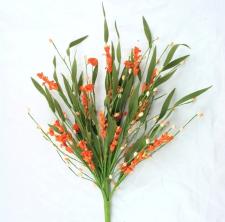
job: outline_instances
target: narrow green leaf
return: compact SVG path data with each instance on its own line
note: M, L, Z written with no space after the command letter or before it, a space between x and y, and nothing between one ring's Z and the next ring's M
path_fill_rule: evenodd
M98 66L97 64L94 68L92 76L92 84L96 84L95 83L97 77L98 71Z
M117 35L118 39L120 39L119 31L118 30L116 20L115 22L115 28Z
M132 119L136 113L138 109L138 105L139 93L140 84L138 84L134 90L132 95L130 96L129 105L129 109L128 107L129 113L128 111L129 115L129 118Z
M72 66L72 69L71 76L73 84L73 88L72 86L74 92L75 92L77 95L79 90L78 90L77 75L77 64L75 56L74 59Z
M149 48L153 47L152 46L152 35L148 24L145 18L143 17L145 16L142 17L143 21L144 31L149 44Z
M103 2L102 3L102 7L104 18L106 15Z
M83 71L82 71L79 77L78 86L78 90L83 84ZM93 77L92 76L92 78L93 78ZM80 91L79 92L80 94Z
M117 59L118 63L121 63L121 49L120 42L118 42L116 51Z
M71 48L79 44L85 40L88 36L87 34L86 36L84 36L71 42L68 47L69 48Z
M104 18L104 40L106 44L108 42L109 34L108 26L106 18L106 15L103 3L102 2L102 7Z
M108 41L109 36L109 32L107 22L105 18L104 21L104 40L106 44Z
M184 55L186 56L183 56L174 60L166 65L166 66L163 67L162 71L164 71L173 67L179 64L183 61L188 57L190 56L188 55Z
M111 42L111 53L112 59L114 62L115 58L115 50L113 42Z
M64 121L65 121L65 117L61 108L60 105L56 99L54 99L54 101L55 107L60 118Z
M125 160L126 161L131 161L133 157L133 154L136 152L138 152L142 150L146 145L146 140L145 136L141 136L143 137L138 138L136 142L130 147L126 155Z
M53 112L54 114L55 112L55 107L53 99L49 91L45 85L46 98L48 102L49 106Z
M54 55L53 62L54 68L56 68L56 57Z
M61 85L59 83L56 71L54 71L53 77L55 81L58 85L59 89L58 87L58 92L60 96L68 107L71 108L71 106L68 101L62 90Z
M68 96L72 104L74 104L72 90L68 81L64 75L62 74L63 79L65 88Z
M176 69L168 73L162 77L158 78L155 82L154 85L154 87L157 87L165 82L171 78L176 71Z
M156 65L156 45L152 54L151 61L148 68L148 74L147 72L146 82L149 83L151 79L151 77L153 73L153 71Z
M175 91L175 89L173 89L165 100L163 105L161 109L161 112L160 112L158 120L160 120L163 116L164 118L164 116L167 112L169 108L169 106Z
M70 48L68 47L66 51L68 57L70 58Z
M168 53L164 63L163 66L166 66L172 59L176 51L179 46L184 46L188 48L190 48L188 45L184 44L177 44L173 45Z
M174 106L175 107L182 104L195 98L205 92L213 86L209 86L211 87L204 88L200 90L198 90L185 96L176 102Z
M41 85L33 78L31 76L31 79L33 83L36 88L42 95L46 96L45 92Z

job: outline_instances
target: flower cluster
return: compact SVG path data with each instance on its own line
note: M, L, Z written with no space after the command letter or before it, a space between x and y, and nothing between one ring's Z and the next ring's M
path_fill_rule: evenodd
M110 53L110 47L106 45L104 48L106 55L105 53L106 57L106 65L107 63L106 69L108 73L112 73L113 65L113 61L112 57Z
M133 52L133 61L128 61L130 60L125 61L124 64L127 69L133 69L133 73L136 77L138 75L140 68L139 68L141 56L140 54L141 50L137 47L134 47Z
M88 103L88 98L86 93L82 93L81 96L81 102L83 106L86 113L87 113L88 109L88 105L89 101Z
M85 84L87 85L80 86L80 90L87 93L92 92L94 89L94 85L92 84Z
M103 140L106 136L107 121L105 117L104 112L99 112L99 120L100 134L101 138L103 138Z
M67 152L72 153L73 153L73 149L68 145L68 143L71 139L72 137L70 133L66 132L66 131L62 125L60 124L59 120L56 120L53 126L57 129L58 133L55 131L54 130L54 129L50 127L49 130L49 135L51 136L55 136L56 141L60 143L61 147L64 147L65 148Z
M85 140L80 140L77 145L81 150L81 155L83 159L87 164L92 171L95 170L95 166L93 162L93 152L88 148L87 143Z
M151 75L150 82L151 83L148 83L146 82L142 84L142 92L148 91L151 85L153 84L156 77L159 73L158 69L156 68L155 67Z
M174 136L168 133L164 133L164 134L160 136L161 137L155 139L153 144L149 145L147 148L148 151L153 151L157 148L163 144L170 142L172 139L173 141Z
M54 90L52 89L57 90L58 90L58 84L52 80L51 82L46 75L45 77L42 71L41 73L38 73L37 76L41 79L43 80L43 84L47 84L48 85L50 90Z
M119 126L117 126L115 132L113 139L110 145L110 150L112 153L115 149L118 143L118 140L122 130L123 129Z
M130 164L125 164L127 163L122 164L121 168L121 172L122 172L127 175L128 174L132 172L136 166L138 164L143 160L149 157L149 155L146 151L142 150L144 151L140 151L131 162Z
M96 66L98 65L98 59L94 58L89 58L87 62L89 64L95 67Z
M80 128L78 124L76 123L74 125L73 123L73 128L77 134L78 133L80 132Z

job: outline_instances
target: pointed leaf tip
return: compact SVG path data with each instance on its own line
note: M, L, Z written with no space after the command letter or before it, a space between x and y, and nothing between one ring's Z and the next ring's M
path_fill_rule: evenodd
M85 40L88 36L87 34L86 36L84 36L71 42L68 47L69 48L71 48L79 44Z

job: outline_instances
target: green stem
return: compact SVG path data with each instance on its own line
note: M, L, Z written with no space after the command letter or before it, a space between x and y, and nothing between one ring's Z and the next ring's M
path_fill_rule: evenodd
M103 196L104 204L104 210L105 218L105 222L110 222L111 220L111 200L106 198L106 197Z
M104 207L105 222L110 222L111 220L111 197L112 197L110 181L107 178L103 183L103 185L101 189L103 199Z

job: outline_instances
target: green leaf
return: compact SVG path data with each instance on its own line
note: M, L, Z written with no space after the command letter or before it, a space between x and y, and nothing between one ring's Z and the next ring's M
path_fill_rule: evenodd
M111 53L112 59L114 62L115 58L115 51L113 42L111 42Z
M56 72L55 70L53 76L53 77L55 81L58 85L59 89L58 87L58 92L60 96L68 107L71 108L71 106L68 101L62 90L61 86L60 86Z
M115 22L115 28L117 35L118 39L120 39L119 31L118 30L116 20Z
M157 87L165 82L171 78L176 71L176 69L168 73L162 77L158 78L155 82L154 85L154 87Z
M108 42L109 34L108 26L106 18L106 15L103 3L102 2L102 7L104 18L104 40L106 44Z
M152 46L152 35L148 24L145 18L143 17L145 16L142 17L143 21L144 31L149 44L149 48L153 47Z
M84 36L71 42L68 47L69 48L71 48L79 44L85 40L88 36L87 34L86 36Z
M123 107L121 109L126 105L128 100L127 100L130 94L134 80L134 76L132 75L130 75L129 78L126 83L123 89L123 93L118 106L121 107L119 106Z
M46 97L46 98L48 102L49 106L53 112L54 114L55 112L55 110L54 101L49 91L45 85Z
M93 83L94 85L97 78L98 70L98 66L97 64L94 68L92 76L92 85Z
M68 96L72 104L74 104L72 90L68 81L64 75L62 73L65 88Z
M78 94L78 90L77 75L77 64L75 56L74 59L72 66L72 69L71 76L73 84L73 89L76 94Z
M151 61L148 68L148 74L147 72L146 82L149 83L151 79L151 77L153 73L153 71L156 65L156 48L155 46L152 56Z
M131 96L130 95L129 108L129 117L131 121L132 119L136 113L138 109L138 105L139 93L140 84L138 84L134 90Z
M53 62L54 68L56 68L56 57L54 55Z
M119 63L121 62L121 49L120 42L118 42L116 52L118 64Z
M102 7L104 18L106 15L103 2L102 3Z
M64 121L65 121L65 117L61 108L57 100L55 98L54 101L55 107L60 118Z
M67 48L66 52L68 57L70 58L70 48Z
M80 88L83 84L83 71L82 71L79 77L78 85L78 89L80 89ZM79 93L80 95L80 90ZM93 78L93 77L92 76L92 78Z
M107 22L105 18L104 21L104 40L106 44L108 41L109 36L109 32Z
M147 137L143 136L139 138L138 138L136 142L130 147L126 155L125 160L126 161L131 161L133 158L133 154L136 152L138 152L142 150L146 145L146 138Z
M176 51L179 46L184 46L190 49L190 47L188 45L184 44L177 44L173 45L168 53L164 63L163 66L166 66L172 59Z
M31 79L34 85L39 92L46 97L46 95L44 90L40 84L34 79L31 77Z
M116 126L116 121L109 115L107 115L107 117L108 125L111 126L107 128L106 144L108 144L108 146L111 142L114 136L115 131L117 124Z
M179 64L183 61L188 57L190 56L188 55L184 55L186 56L183 56L174 60L166 65L166 66L163 67L162 71L164 71L173 67Z
M184 103L185 102L189 101L195 98L205 92L213 86L209 86L211 87L204 88L200 90L198 90L185 96L176 102L174 106L175 107Z
M175 89L173 89L170 93L165 100L163 105L161 109L161 112L160 112L158 120L160 120L163 116L164 118L164 116L167 112L171 101L175 91Z

